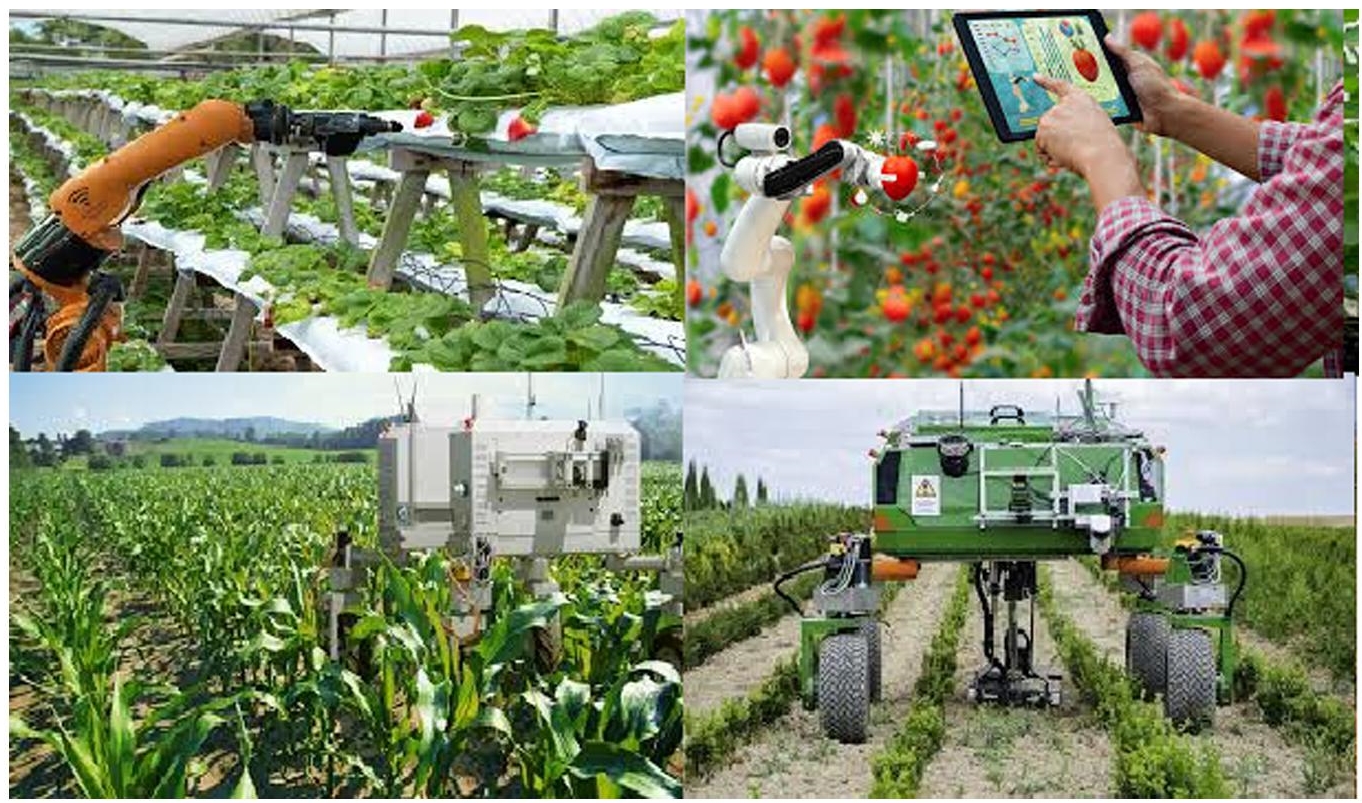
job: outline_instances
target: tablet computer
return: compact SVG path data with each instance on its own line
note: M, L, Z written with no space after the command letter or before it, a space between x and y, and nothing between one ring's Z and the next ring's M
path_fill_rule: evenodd
M1029 11L957 12L953 18L954 27L998 137L1006 143L1034 138L1040 117L1054 105L1052 97L1032 80L1036 73L1062 79L1088 92L1104 108L1116 124L1139 122L1142 116L1122 62L1107 51L1103 42L1108 30L1100 11L1092 10L1068 11Z

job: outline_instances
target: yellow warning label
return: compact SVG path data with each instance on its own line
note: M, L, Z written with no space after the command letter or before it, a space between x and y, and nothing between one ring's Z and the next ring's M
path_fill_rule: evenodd
M941 504L940 496L941 492L939 475L912 475L912 500L911 511L913 516L940 516Z

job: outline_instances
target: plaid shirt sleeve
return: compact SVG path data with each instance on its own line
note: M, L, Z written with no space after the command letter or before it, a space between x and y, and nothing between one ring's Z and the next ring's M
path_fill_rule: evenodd
M1237 216L1220 221L1200 235L1143 197L1129 197L1112 204L1101 214L1090 248L1091 267L1080 298L1075 328L1084 332L1128 335L1145 366L1156 376L1263 377L1295 376L1323 356L1328 370L1337 371L1343 334L1342 297L1343 176L1342 87L1338 86L1313 125L1264 124L1260 137L1259 161L1264 182Z

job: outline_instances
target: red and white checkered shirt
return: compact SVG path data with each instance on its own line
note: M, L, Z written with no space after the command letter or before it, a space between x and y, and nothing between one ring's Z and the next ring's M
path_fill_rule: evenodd
M1333 89L1313 124L1262 123L1258 158L1263 182L1237 216L1218 222L1201 236L1145 198L1129 196L1110 205L1101 214L1090 248L1091 267L1080 298L1075 327L1080 332L1129 335L1144 365L1155 375L1202 377L1294 377L1323 356L1329 374L1339 374L1343 337L1343 87Z

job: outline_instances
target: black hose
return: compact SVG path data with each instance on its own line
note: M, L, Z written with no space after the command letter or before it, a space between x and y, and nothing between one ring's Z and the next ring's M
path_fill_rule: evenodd
M55 371L60 372L70 372L77 366L91 335L100 324L109 305L116 295L116 289L106 286L100 286L89 301L82 317L65 340Z
M35 294L31 299L29 308L25 312L18 340L11 345L11 363L15 372L27 372L31 370L33 357L34 344L38 331L46 316L45 304L40 295Z
M1239 580L1227 606L1226 613L1226 618L1231 620L1234 607L1246 583L1248 571L1245 563L1234 553L1222 548L1221 553L1235 562L1239 569Z
M782 584L799 575L813 570L826 567L829 559L824 558L819 560L807 563L781 574L773 583L774 592L787 602L797 614L803 615L803 610L798 601L784 592L781 588Z

